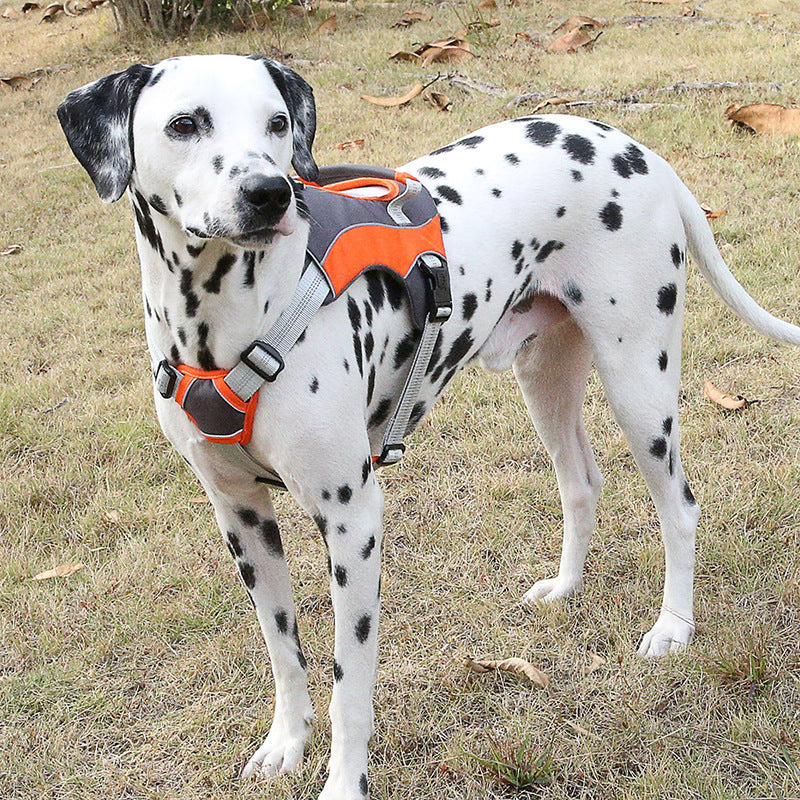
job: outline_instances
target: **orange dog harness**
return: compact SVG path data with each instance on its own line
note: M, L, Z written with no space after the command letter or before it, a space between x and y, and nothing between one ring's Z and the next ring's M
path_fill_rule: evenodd
M153 370L156 388L163 397L175 399L205 438L212 442L245 445L249 442L260 388L264 382L272 382L284 367L284 358L321 305L332 302L363 272L376 269L388 272L401 283L409 300L413 325L423 332L411 372L425 373L439 325L449 317L452 308L447 267L438 214L430 194L411 176L371 167L347 166L322 168L318 184L304 184L298 206L306 205L311 223L304 271L292 301L273 327L243 351L240 362L231 370L204 371L184 364L173 366L164 357ZM411 391L408 380L384 439L383 453L375 458L376 463L395 463L403 454L402 438L419 386Z

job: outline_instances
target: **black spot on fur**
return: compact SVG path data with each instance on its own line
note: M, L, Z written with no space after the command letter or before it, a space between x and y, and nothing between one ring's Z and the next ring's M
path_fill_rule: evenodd
M370 457L367 457L364 462L362 466L362 486L365 485L372 471L372 461Z
M163 215L167 215L167 209L165 204L161 197L153 193L149 199L149 204L158 212Z
M584 165L588 165L594 162L596 151L594 146L590 140L582 136L575 134L570 134L565 136L562 145L562 149L565 150L572 159Z
M252 527L258 525L259 521L258 513L251 509L239 509L236 513L242 523L247 526Z
M662 372L666 371L668 364L668 355L666 351L661 351L660 355L658 360L659 368Z
M415 331L407 334L396 346L394 356L394 369L397 370L408 360L415 351L418 337Z
M650 450L651 455L662 460L664 458L667 452L667 440L663 437L657 437L651 441Z
M187 252L192 258L196 258L205 248L205 243L201 243L200 245L195 246L188 244L186 246Z
M600 220L606 228L611 231L616 231L621 227L623 219L621 206L614 202L609 202L599 213Z
M662 425L662 429L665 435L665 436L669 436L671 433L673 423L673 419L671 416L664 419Z
M178 364L180 361L180 354L178 348L173 344L170 351L170 357L173 364Z
M490 302L492 295L491 287L493 282L491 278L489 278L486 283L485 298L485 302Z
M563 217L566 212L566 208L565 206L561 206L557 209L556 213L556 217L560 218Z
M328 523L327 518L321 515L317 514L312 517L315 523L323 536L324 538L327 534L328 530Z
M461 205L463 201L460 194L450 186L442 185L436 187L436 192L441 198L457 205Z
M220 155L216 155L212 160L212 166L216 174L220 174L224 167L224 158Z
M227 538L230 548L232 552L235 556L239 557L243 554L243 550L241 546L240 541L236 533L232 531L227 531Z
M221 282L224 277L230 270L237 260L235 255L231 253L225 253L218 261L212 274L203 284L203 288L210 293L218 294L220 292Z
M368 301L364 301L364 313L367 326L371 326L373 321L373 311L371 306Z
M345 587L347 584L347 573L346 568L340 565L337 565L334 571L334 575L337 583L340 587Z
M568 281L564 288L564 293L567 299L572 303L577 305L583 301L583 297L581 289L572 281Z
M366 360L370 360L372 356L374 349L374 338L372 332L368 331L365 335L363 343L364 347L364 355Z
M642 175L647 174L649 170L643 153L635 144L631 143L626 148L624 153L615 155L612 159L612 166L615 172L622 177L627 179L631 177L634 173Z
M540 263L546 260L553 252L561 250L564 246L563 242L555 240L550 240L542 245L535 258L536 262Z
M507 153L504 157L506 161L510 164L515 166L520 163L520 159L516 154L512 153Z
M406 435L410 434L416 427L427 411L427 406L425 401L418 401L412 409L406 429L405 434Z
M358 642L362 644L365 643L369 636L371 628L371 618L369 614L364 614L359 619L355 627L355 635Z
M515 240L512 246L511 251L511 255L513 260L519 259L522 253L523 249L523 244L519 240Z
M459 335L453 343L447 356L444 361L444 364L449 367L456 367L467 354L473 345L472 328L467 328Z
M667 315L671 315L674 311L677 299L677 288L676 284L672 283L660 288L658 292L658 301L657 306L660 311Z
M614 129L609 125L601 122L590 120L590 123L600 129L607 132L611 131Z
M324 501L330 500L331 496L330 491L326 489L322 489L321 496Z
M680 268L683 261L683 254L678 244L674 243L671 247L670 253L671 257L673 263L676 268Z
M688 483L684 481L683 491L683 495L685 500L687 504L692 505L696 505L696 500Z
M288 633L288 614L284 611L279 611L274 614L274 618L277 628L280 633L284 635Z
M337 489L337 495L339 503L344 504L348 504L352 497L352 490L350 486L346 484L344 484Z
M358 305L352 297L349 297L347 306L349 317L353 331L357 333L360 329L361 325L361 313Z
M363 377L363 369L362 350L361 341L358 333L353 333L353 339L354 353L357 367L360 375Z
M252 590L255 586L256 582L254 568L249 562L241 562L239 565L239 570L243 580L248 590Z
M467 293L462 300L462 316L465 321L469 321L472 317L477 308L478 303L476 295L473 293Z
M391 406L391 402L390 398L382 398L374 412L370 416L368 422L368 427L373 428L382 424L386 419Z
M335 682L339 682L344 678L344 673L342 668L340 664L334 659L333 666L333 674Z
M252 288L255 284L255 275L256 255L256 251L246 251L243 256L243 260L245 265L245 270L244 283L245 287Z
M534 143L540 146L550 146L559 134L561 129L557 124L543 120L534 120L526 125L525 135Z
M572 170L571 175L574 181L579 182L583 181L583 175L580 171L576 170Z
M376 371L375 365L374 364L370 366L370 369L368 379L366 401L368 407L371 404L374 392L375 385Z
M282 543L278 526L275 520L270 518L265 518L261 523L259 527L259 533L262 540L267 547L275 556L283 556L283 550Z
M193 274L191 270L186 269L181 272L180 290L185 298L186 306L185 310L186 316L191 318L195 316L199 307L200 301L197 295L193 290Z
M497 198L501 197L502 193L502 191L498 188L493 188L492 191L492 195L496 198Z
M179 208L182 206L183 202L181 195L179 194L177 190L174 190L174 196L176 203ZM175 256L174 252L172 256Z
M374 536L370 536L368 542L362 548L360 553L361 557L365 560L369 558L375 546L376 541Z
M426 166L419 169L419 174L433 179L439 179L445 177L445 172L437 168L429 166Z
M367 796L368 794L368 783L366 774L362 773L359 780L359 789L362 795Z
M310 392L313 393L317 393L317 392L319 388L319 382L317 377L313 377L313 378L309 387Z

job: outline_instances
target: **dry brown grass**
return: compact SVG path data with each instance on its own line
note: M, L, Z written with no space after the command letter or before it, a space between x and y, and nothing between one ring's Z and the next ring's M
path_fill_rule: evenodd
M25 252L0 259L0 453L0 796L7 798L313 798L322 786L329 733L326 724L332 626L321 543L287 497L277 499L296 589L319 725L304 771L268 786L240 785L236 771L263 736L270 718L272 680L253 616L194 482L158 432L150 404L133 239L126 206L102 207L62 139L52 112L67 90L134 61L190 52L250 52L272 43L295 55L295 66L315 85L319 104L318 160L397 164L504 115L507 101L529 90L594 100L581 112L620 126L668 158L702 201L729 212L714 224L720 244L734 271L765 307L798 320L798 140L736 136L723 123L722 111L731 102L797 102L800 12L782 0L705 1L701 21L679 20L681 6L566 1L500 8L498 32L475 42L480 58L458 70L503 88L505 95L467 94L442 86L455 102L452 114L437 113L421 102L388 112L365 105L358 95L395 92L436 70L385 62L388 51L451 33L472 13L464 4L426 7L435 19L404 31L388 28L406 7L333 4L340 28L333 36L312 36L313 22L285 22L274 31L167 44L117 41L108 10L47 26L28 19L0 25L0 76L45 66L61 67L30 90L0 91L0 246L19 241ZM529 423L512 378L468 370L418 434L404 464L382 474L388 500L384 595L372 784L376 798L482 798L514 795L469 754L487 758L493 748L551 758L552 784L534 790L535 797L554 798L787 798L800 798L800 510L800 358L797 352L763 340L734 318L691 273L681 414L685 463L704 513L699 540L697 641L686 653L653 665L633 656L635 641L652 623L659 600L662 558L655 514L595 379L585 404L588 427L607 480L589 558L585 595L563 606L531 614L518 601L531 582L554 573L560 546L560 507L553 473ZM575 12L615 20L592 52L559 57L511 40L518 30L548 39L557 22ZM512 677L471 675L462 667L465 655L526 657L551 675L551 688L540 692ZM739 414L721 413L701 398L705 376L727 390L764 401ZM652 90L678 81L749 81L751 88L664 95ZM87 566L67 580L30 581L42 569L74 560ZM635 90L653 107L631 107L605 102ZM364 137L365 149L342 155L336 143ZM583 675L592 651L606 660L599 670ZM653 16L635 28L622 17Z

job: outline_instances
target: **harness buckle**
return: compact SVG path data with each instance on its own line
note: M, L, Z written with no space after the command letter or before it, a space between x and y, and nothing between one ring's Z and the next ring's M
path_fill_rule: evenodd
M284 359L272 345L260 340L254 340L242 353L239 359L265 381L272 382L284 368Z
M401 460L405 452L405 445L402 443L391 444L385 445L380 455L375 462L376 466L389 466L395 464Z
M428 273L430 290L430 303L431 309L429 319L433 322L444 322L452 315L452 300L449 270L447 264L439 257L434 254L427 254L423 261Z
M157 364L154 374L154 378L155 388L164 399L168 399L174 396L177 384L180 379L180 374L165 358Z

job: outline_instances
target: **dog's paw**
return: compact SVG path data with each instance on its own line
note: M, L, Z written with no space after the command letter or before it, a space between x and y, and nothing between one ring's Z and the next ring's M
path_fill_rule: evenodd
M636 653L641 657L651 659L662 657L671 652L676 652L683 649L691 643L694 635L694 624L687 619L676 617L664 610L653 627L643 638Z
M526 605L533 606L546 605L572 596L580 593L582 589L582 582L558 577L539 581L523 596L523 601Z
M330 774L320 795L318 800L368 800L369 793L367 783L366 773L362 773L356 780L346 778L346 776Z
M265 741L251 757L242 772L242 779L255 779L259 777L272 777L278 774L296 771L301 764L306 746L310 738L314 715L309 714L301 718L299 725L291 726L276 718Z

